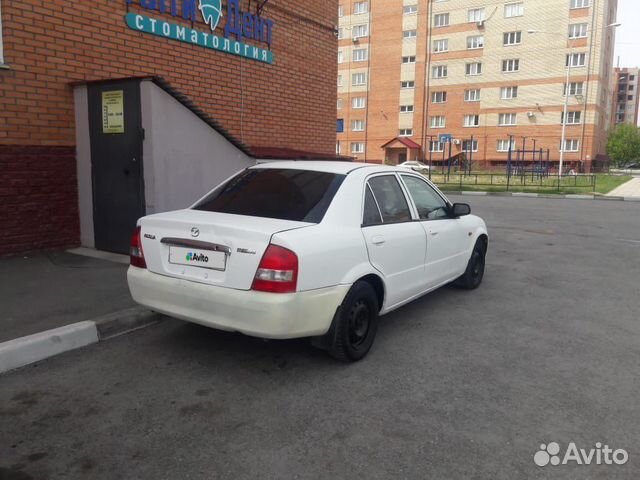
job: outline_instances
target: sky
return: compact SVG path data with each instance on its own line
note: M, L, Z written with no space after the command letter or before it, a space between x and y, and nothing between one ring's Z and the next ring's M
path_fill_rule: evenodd
M614 61L615 66L618 62L618 56L620 56L620 67L640 67L640 32L638 25L640 22L640 0L619 0L619 6L618 10L617 21L622 23L621 27L617 28L616 39L616 47Z

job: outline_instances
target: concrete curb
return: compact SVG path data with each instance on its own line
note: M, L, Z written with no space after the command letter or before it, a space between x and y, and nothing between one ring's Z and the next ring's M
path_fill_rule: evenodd
M490 196L513 197L540 198L566 199L581 200L593 200L616 201L640 202L640 197L623 197L598 195L576 194L557 195L553 194L545 194L521 192L495 192L473 191L461 191L441 190L444 194L471 196Z
M136 330L143 328L157 322L161 319L159 315L139 307L135 307L91 320L80 322L54 329L19 338L0 343L0 374L49 358L62 353L76 349Z

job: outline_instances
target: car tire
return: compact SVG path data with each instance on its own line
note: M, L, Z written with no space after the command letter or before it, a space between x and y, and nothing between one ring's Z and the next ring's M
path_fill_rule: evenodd
M463 275L456 280L456 286L469 290L478 288L482 282L485 269L486 245L480 240L478 240L475 245L465 271Z
M340 307L336 313L332 326L331 342L328 350L330 355L339 360L346 362L353 362L358 361L365 357L372 347L377 332L379 307L376 294L372 286L363 280L355 283L349 291Z

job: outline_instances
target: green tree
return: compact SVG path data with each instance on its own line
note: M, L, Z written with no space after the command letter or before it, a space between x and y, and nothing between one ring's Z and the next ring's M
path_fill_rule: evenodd
M607 147L607 152L614 166L621 168L640 160L640 129L634 125L628 124L621 124L614 129L609 136Z

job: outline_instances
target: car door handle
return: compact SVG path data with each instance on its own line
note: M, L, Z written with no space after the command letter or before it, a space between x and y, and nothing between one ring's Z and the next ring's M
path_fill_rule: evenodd
M372 239L372 243L376 245L380 245L384 244L386 240L385 240L383 236L374 236Z
M435 236L439 235L439 232L437 231L431 231L429 232L431 236Z

